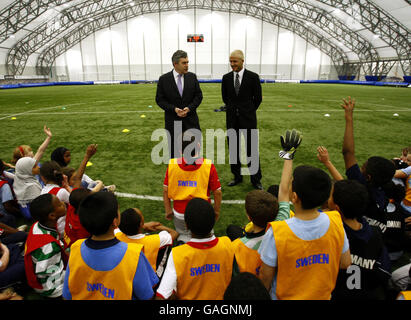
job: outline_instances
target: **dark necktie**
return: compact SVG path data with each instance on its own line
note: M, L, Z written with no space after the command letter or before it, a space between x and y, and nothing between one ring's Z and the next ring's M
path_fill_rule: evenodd
M238 95L240 87L239 74L240 73L236 73L235 85L235 89L236 95Z

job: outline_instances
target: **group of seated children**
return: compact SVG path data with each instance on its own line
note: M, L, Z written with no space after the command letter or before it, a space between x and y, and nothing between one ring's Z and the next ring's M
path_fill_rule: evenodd
M281 147L279 154L283 167L279 185L263 190L250 191L245 198L245 212L249 222L245 227L232 225L227 226L227 236L216 237L213 230L218 215L209 201L196 197L187 202L183 218L190 237L187 241L176 242L180 233L157 222L145 222L143 214L138 208L129 208L121 212L114 192L104 192L102 182L84 181L84 173L88 162L98 149L96 145L89 145L78 169L68 169L69 179L63 170L70 161L69 149L57 148L52 155L53 160L38 164L51 138L50 129L44 128L47 138L34 156L30 147L20 146L15 153L15 172L3 174L0 186L1 203L0 289L8 288L25 281L35 292L49 299L95 300L166 299L199 300L277 299L284 300L371 300L409 299L411 294L410 263L404 263L394 270L393 265L411 251L410 227L411 223L411 153L406 149L400 159L394 161L373 155L360 168L355 156L353 120L355 101L349 98L342 103L345 116L345 129L342 149L347 179L343 178L331 161L327 149L322 146L318 147L318 158L330 173L312 166L301 165L293 169L293 159L302 140L302 134L294 129L280 137ZM25 211L24 215L32 224L28 233L16 228L13 214ZM0 299L22 299L19 295L5 289L0 295Z

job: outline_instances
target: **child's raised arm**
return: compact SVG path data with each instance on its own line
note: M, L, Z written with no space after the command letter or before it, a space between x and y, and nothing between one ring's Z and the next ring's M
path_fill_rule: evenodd
M331 161L329 157L329 154L327 149L323 146L319 146L317 149L318 154L317 155L319 161L323 163L326 167L332 176L336 181L342 180L344 179L343 177L335 167Z
M84 157L79 167L75 173L73 177L73 189L75 188L79 188L81 185L82 178L86 168L87 163L91 158L97 151L97 144L92 144L87 147L85 156Z
M41 145L38 149L35 155L34 154L34 159L38 162L40 161L51 140L52 136L51 130L50 130L45 124L43 129L45 133L47 136L43 143Z
M343 104L340 105L345 110L345 124L346 122L345 128L343 144L342 152L344 157L345 167L347 169L351 168L354 165L358 163L355 156L354 137L353 114L355 103L355 99L351 99L349 96L347 100L343 99Z
M279 153L280 158L284 159L283 169L280 183L279 187L278 202L289 202L289 188L291 181L293 166L293 159L297 148L300 144L302 140L302 136L300 132L294 129L292 131L288 130L286 131L285 135L280 137L282 149Z

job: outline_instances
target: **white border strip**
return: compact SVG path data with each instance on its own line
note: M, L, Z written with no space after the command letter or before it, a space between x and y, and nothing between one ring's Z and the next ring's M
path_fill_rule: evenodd
M117 197L128 198L139 199L144 200L159 201L163 201L163 198L161 197L145 195L139 195L130 193L126 193L116 192L114 193ZM222 203L225 204L244 204L245 202L245 200L222 200Z

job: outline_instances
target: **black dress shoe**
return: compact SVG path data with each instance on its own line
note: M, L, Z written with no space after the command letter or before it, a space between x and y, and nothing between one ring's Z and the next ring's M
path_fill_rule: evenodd
M262 184L258 182L259 183L253 183L253 187L256 189L261 190L263 190L263 188Z
M236 185L242 182L242 179L235 179L228 183L228 186L231 187Z

